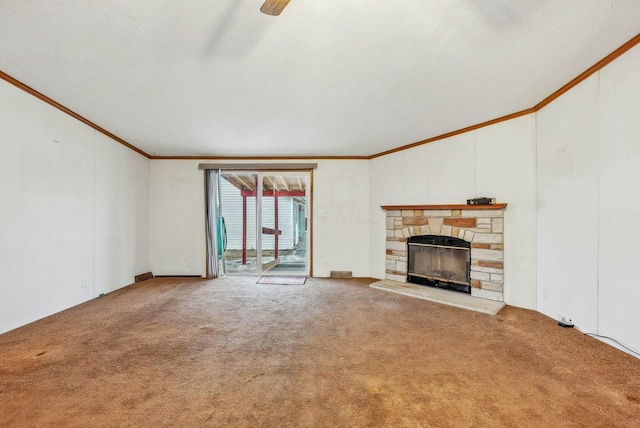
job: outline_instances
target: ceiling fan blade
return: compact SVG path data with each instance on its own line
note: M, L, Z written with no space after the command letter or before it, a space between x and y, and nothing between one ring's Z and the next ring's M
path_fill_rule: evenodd
M274 16L278 16L282 12L289 2L291 0L266 0L260 9L263 13Z

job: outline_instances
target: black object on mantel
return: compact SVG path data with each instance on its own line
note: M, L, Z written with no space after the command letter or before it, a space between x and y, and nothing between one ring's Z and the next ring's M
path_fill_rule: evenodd
M496 203L496 199L495 198L483 197L478 197L471 199L467 199L467 205L492 205Z

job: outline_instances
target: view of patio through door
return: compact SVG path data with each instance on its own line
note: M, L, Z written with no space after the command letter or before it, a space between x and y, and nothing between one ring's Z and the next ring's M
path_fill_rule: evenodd
M223 249L221 267L225 275L309 275L309 257L307 233L308 201L308 185L310 178L310 172L242 172L222 170L220 184L221 215L219 244Z

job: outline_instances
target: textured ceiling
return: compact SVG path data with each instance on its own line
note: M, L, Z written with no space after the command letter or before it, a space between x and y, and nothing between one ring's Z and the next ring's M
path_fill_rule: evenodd
M293 0L278 18L258 12L263 0L100 0L64 0L60 1L0 0L0 69L152 155L265 156L367 156L530 108L640 32L640 0Z

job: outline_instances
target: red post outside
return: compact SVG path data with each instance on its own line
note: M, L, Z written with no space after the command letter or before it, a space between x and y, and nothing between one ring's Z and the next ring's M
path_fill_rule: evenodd
M243 226L242 231L243 235L242 258L242 264L245 265L247 264L247 198L243 194Z

